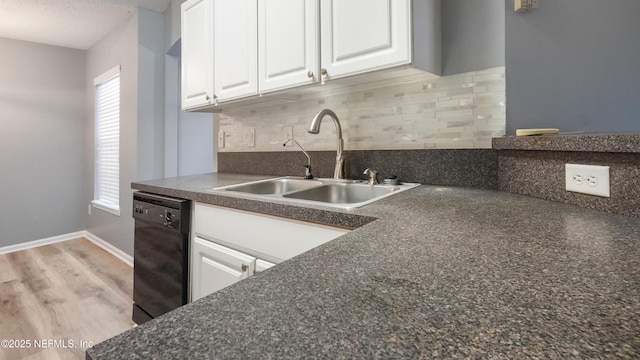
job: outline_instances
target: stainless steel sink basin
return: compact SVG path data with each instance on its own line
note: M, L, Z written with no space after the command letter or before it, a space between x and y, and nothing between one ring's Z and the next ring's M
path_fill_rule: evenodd
M317 180L311 180L295 178L279 178L275 179L271 179L225 187L219 190L240 192L253 194L270 195L281 194L308 189L310 188L322 186L324 184Z
M330 184L322 186L283 195L283 197L288 198L307 200L336 204L352 204L365 202L373 199L387 195L401 189L397 186L373 186L365 184Z
M352 180L318 179L308 180L297 177L283 177L246 183L216 188L211 191L219 191L232 192L266 198L287 200L292 202L321 205L343 208L344 209L357 208L420 185L415 183L406 183L398 185L369 185L359 180Z

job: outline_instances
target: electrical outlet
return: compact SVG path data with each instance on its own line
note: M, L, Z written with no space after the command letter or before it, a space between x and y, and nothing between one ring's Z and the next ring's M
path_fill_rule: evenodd
M290 139L293 139L293 126L286 126L284 127L283 136L284 137L283 142L284 142ZM285 145L288 146L293 146L293 142L289 142Z
M569 191L582 193L604 197L610 197L609 166L582 165L578 164L565 164L565 180L566 190Z
M218 134L218 148L224 148L225 146L225 132L221 130L220 130Z

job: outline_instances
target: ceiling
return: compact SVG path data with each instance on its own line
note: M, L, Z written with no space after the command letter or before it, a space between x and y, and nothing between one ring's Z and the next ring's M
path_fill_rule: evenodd
M0 37L86 50L107 34L131 15L139 7L161 12L166 9L171 0L0 0Z

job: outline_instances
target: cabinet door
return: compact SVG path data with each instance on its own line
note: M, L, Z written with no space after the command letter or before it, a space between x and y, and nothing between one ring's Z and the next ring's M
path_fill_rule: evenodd
M257 0L214 0L214 65L215 93L218 102L244 97L257 94Z
M409 63L411 59L411 13L410 0L351 0L345 1L327 0L321 2L321 67L326 70L326 79L337 78Z
M261 93L314 83L318 81L319 71L319 15L318 0L258 0L258 34L259 54L258 58L259 70L259 89Z
M181 57L182 109L196 108L212 104L214 91L213 78L213 65L213 0L188 0L181 5Z
M193 240L192 255L191 302L246 278L255 272L256 258L196 236Z

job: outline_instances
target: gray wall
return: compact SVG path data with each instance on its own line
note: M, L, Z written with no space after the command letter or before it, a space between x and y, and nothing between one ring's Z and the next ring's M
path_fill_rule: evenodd
M164 99L165 91L165 56L163 32L164 25L163 14L140 8L138 12L138 81L139 85L138 92L138 130L137 134L138 142L137 153L138 159L136 180L154 179L164 177L164 119L165 103Z
M92 82L95 77L116 66L121 64L120 177L120 217L94 208L86 224L87 230L129 254L133 255L133 220L131 216L132 202L132 192L130 185L132 181L148 178L161 177L164 170L163 157L163 149L164 127L162 123L164 107L164 58L163 43L162 14L142 9L105 37L87 51L86 91L86 146L87 160L85 164L85 175L87 182L85 189L85 204L89 203L93 197L94 92Z
M216 144L218 124L217 117L211 113L185 112L181 110L180 87L181 46L180 41L181 33L180 5L186 0L172 0L170 6L164 11L164 46L167 54L165 58L165 96L164 177L168 177L217 172Z
M443 0L441 16L442 32L442 76L505 66L505 28L504 24L505 12L505 7L502 0Z
M180 41L177 41L165 57L165 171L164 176L169 177L208 173L217 171L216 140L218 122L212 113L186 112L181 110L180 75Z
M214 120L214 115L210 113L186 112L181 111L178 123L178 176L208 173L217 171L216 140L217 142L217 120Z
M511 10L506 12L506 55L507 135L513 135L516 128L553 127L565 132L603 132L640 131L640 72L638 68L640 61L640 19L640 1L634 0L541 0L538 10L527 13L514 13L513 1L505 0Z
M87 206L83 199L84 177L84 135L85 51L0 38L0 202L5 210L0 218L0 247L66 234L84 229L84 222Z
M170 50L176 43L181 37L181 4L187 0L171 0L170 4L164 12L164 23L165 21L164 36L165 52L170 52Z

